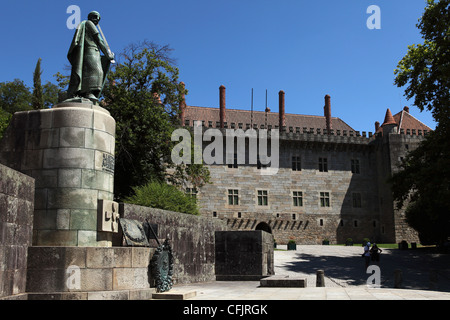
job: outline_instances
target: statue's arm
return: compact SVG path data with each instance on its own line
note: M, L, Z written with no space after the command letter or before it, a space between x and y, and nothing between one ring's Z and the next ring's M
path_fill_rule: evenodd
M98 33L94 35L94 40L98 46L105 56L112 60L114 59L114 55L108 51L107 47L106 46L99 33Z
M89 28L92 35L92 37L94 41L98 47L103 53L103 54L111 60L115 59L114 58L114 54L110 53L107 48L105 44L100 35L100 34L95 26L92 22L88 21L87 26Z

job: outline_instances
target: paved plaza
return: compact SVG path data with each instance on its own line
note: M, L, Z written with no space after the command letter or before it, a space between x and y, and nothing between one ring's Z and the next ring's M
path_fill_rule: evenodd
M372 275L365 272L364 260L361 255L364 249L360 246L342 246L298 245L296 251L275 250L274 254L275 262L275 274L279 276L285 275L307 278L307 288L275 288L261 287L259 281L233 281L227 282L221 281L174 286L172 292L182 292L195 291L196 295L189 300L305 300L309 299L320 300L350 299L361 300L410 300L414 299L427 300L450 300L450 254L439 254L430 248L424 248L404 250L392 249L382 249L381 258L378 264L381 276L380 288L374 288L367 285L367 279ZM316 270L324 270L325 276L325 287L316 287ZM401 271L401 288L395 288L395 273ZM279 250L286 247L278 246Z

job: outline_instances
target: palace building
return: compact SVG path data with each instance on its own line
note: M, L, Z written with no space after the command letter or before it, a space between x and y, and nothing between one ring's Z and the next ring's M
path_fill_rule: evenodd
M200 121L204 129L217 128L224 132L228 129L279 130L279 167L277 173L272 175L260 174L267 168L259 162L255 164L225 163L208 165L211 175L211 183L198 190L188 189L198 198L201 214L212 219L224 219L232 230L250 230L261 229L272 233L277 243L284 244L293 239L298 244L321 244L325 239L332 243L345 243L350 237L356 244L367 238L376 242L397 243L402 241L419 242L417 233L406 224L403 210L396 210L388 180L408 152L414 149L431 129L411 115L408 107L393 115L388 108L383 123L375 122L375 132L357 132L341 119L331 116L331 98L326 94L324 105L324 116L285 114L285 92L279 91L279 110L275 113L268 108L264 111L226 109L226 90L223 85L219 89L219 108L188 106L185 101L180 105L181 126L193 128L195 121Z

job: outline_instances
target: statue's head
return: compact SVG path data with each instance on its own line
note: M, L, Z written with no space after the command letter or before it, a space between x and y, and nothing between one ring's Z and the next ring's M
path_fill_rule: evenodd
M88 20L92 21L96 26L99 22L101 18L99 13L97 11L93 11L91 12L90 12L88 16Z

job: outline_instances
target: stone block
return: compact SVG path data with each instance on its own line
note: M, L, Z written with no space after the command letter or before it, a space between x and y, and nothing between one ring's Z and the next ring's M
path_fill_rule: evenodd
M85 131L88 130L84 128L72 127L65 127L59 129L59 147L64 147L83 148L85 143Z
M307 287L307 279L305 278L289 276L278 276L274 275L276 276L272 276L265 278L261 279L260 282L261 287L298 287L303 288Z
M111 246L110 242L107 239L103 241L99 241L98 239L98 235L97 231L84 230L80 230L77 232L78 240L77 245L80 246L103 246L101 247Z
M48 149L44 150L42 164L39 168L49 169L72 168L79 168L92 169L94 168L95 160L94 158L95 150L90 149L76 148L58 148L56 149Z
M66 270L69 266L74 265L78 266L80 268L86 268L86 252L87 248L77 247L28 247L28 270L37 270L50 269L54 270L58 269L62 269Z
M114 265L114 248L87 248L86 255L86 266L89 268L112 268Z
M59 209L57 210L56 211L56 229L61 230L69 230L70 228L70 209Z
M42 170L36 169L38 170L32 170L31 176L35 179L35 187L38 188L56 188L58 184L58 170L54 169L46 170Z
M149 266L150 261L151 257L155 250L155 249L146 248L134 247L132 249L132 267L135 268L145 268Z
M79 188L81 187L82 175L82 170L80 169L59 169L58 172L58 187L63 188Z
M26 150L28 151L23 154L20 170L23 171L28 170L41 169L43 165L43 157L44 151L42 150Z
M51 109L44 109L40 110L34 110L27 112L27 126L25 127L27 130L34 129L47 129L52 128L53 120L53 113Z
M88 294L87 300L130 300L129 297L129 292L127 291L101 291L99 292L90 292L86 293Z
M53 117L53 128L72 127L91 128L93 123L93 111L89 109L81 108L76 108L68 107L66 108L54 108L53 111L54 112Z
M113 275L112 277L113 272L113 268L105 268L101 269L81 269L81 291L108 291L113 290L112 283Z
M57 189L48 189L47 208L52 209L60 209L69 208L86 209L97 210L97 199L98 191L94 189L68 188L61 188Z
M33 229L33 244L41 246L77 246L78 242L78 232L75 230L37 230Z
M113 248L114 256L114 267L117 268L131 268L132 264L132 248L126 247L115 247Z
M90 210L84 209L72 209L70 215L70 229L73 230L93 230L91 231L97 230L97 210L95 209Z
M85 148L93 149L109 153L112 153L111 147L112 145L112 141L114 140L114 136L106 132L92 129L86 129L85 136Z
M140 289L149 288L150 286L148 278L148 268L115 268L113 271L113 290L132 289Z
M56 216L56 210L36 209L34 212L34 229L37 230L56 230L56 223L57 225Z
M103 112L99 112L95 111L94 114L94 123L93 128L96 130L107 132L114 136L115 135L116 125L116 121L109 115Z

